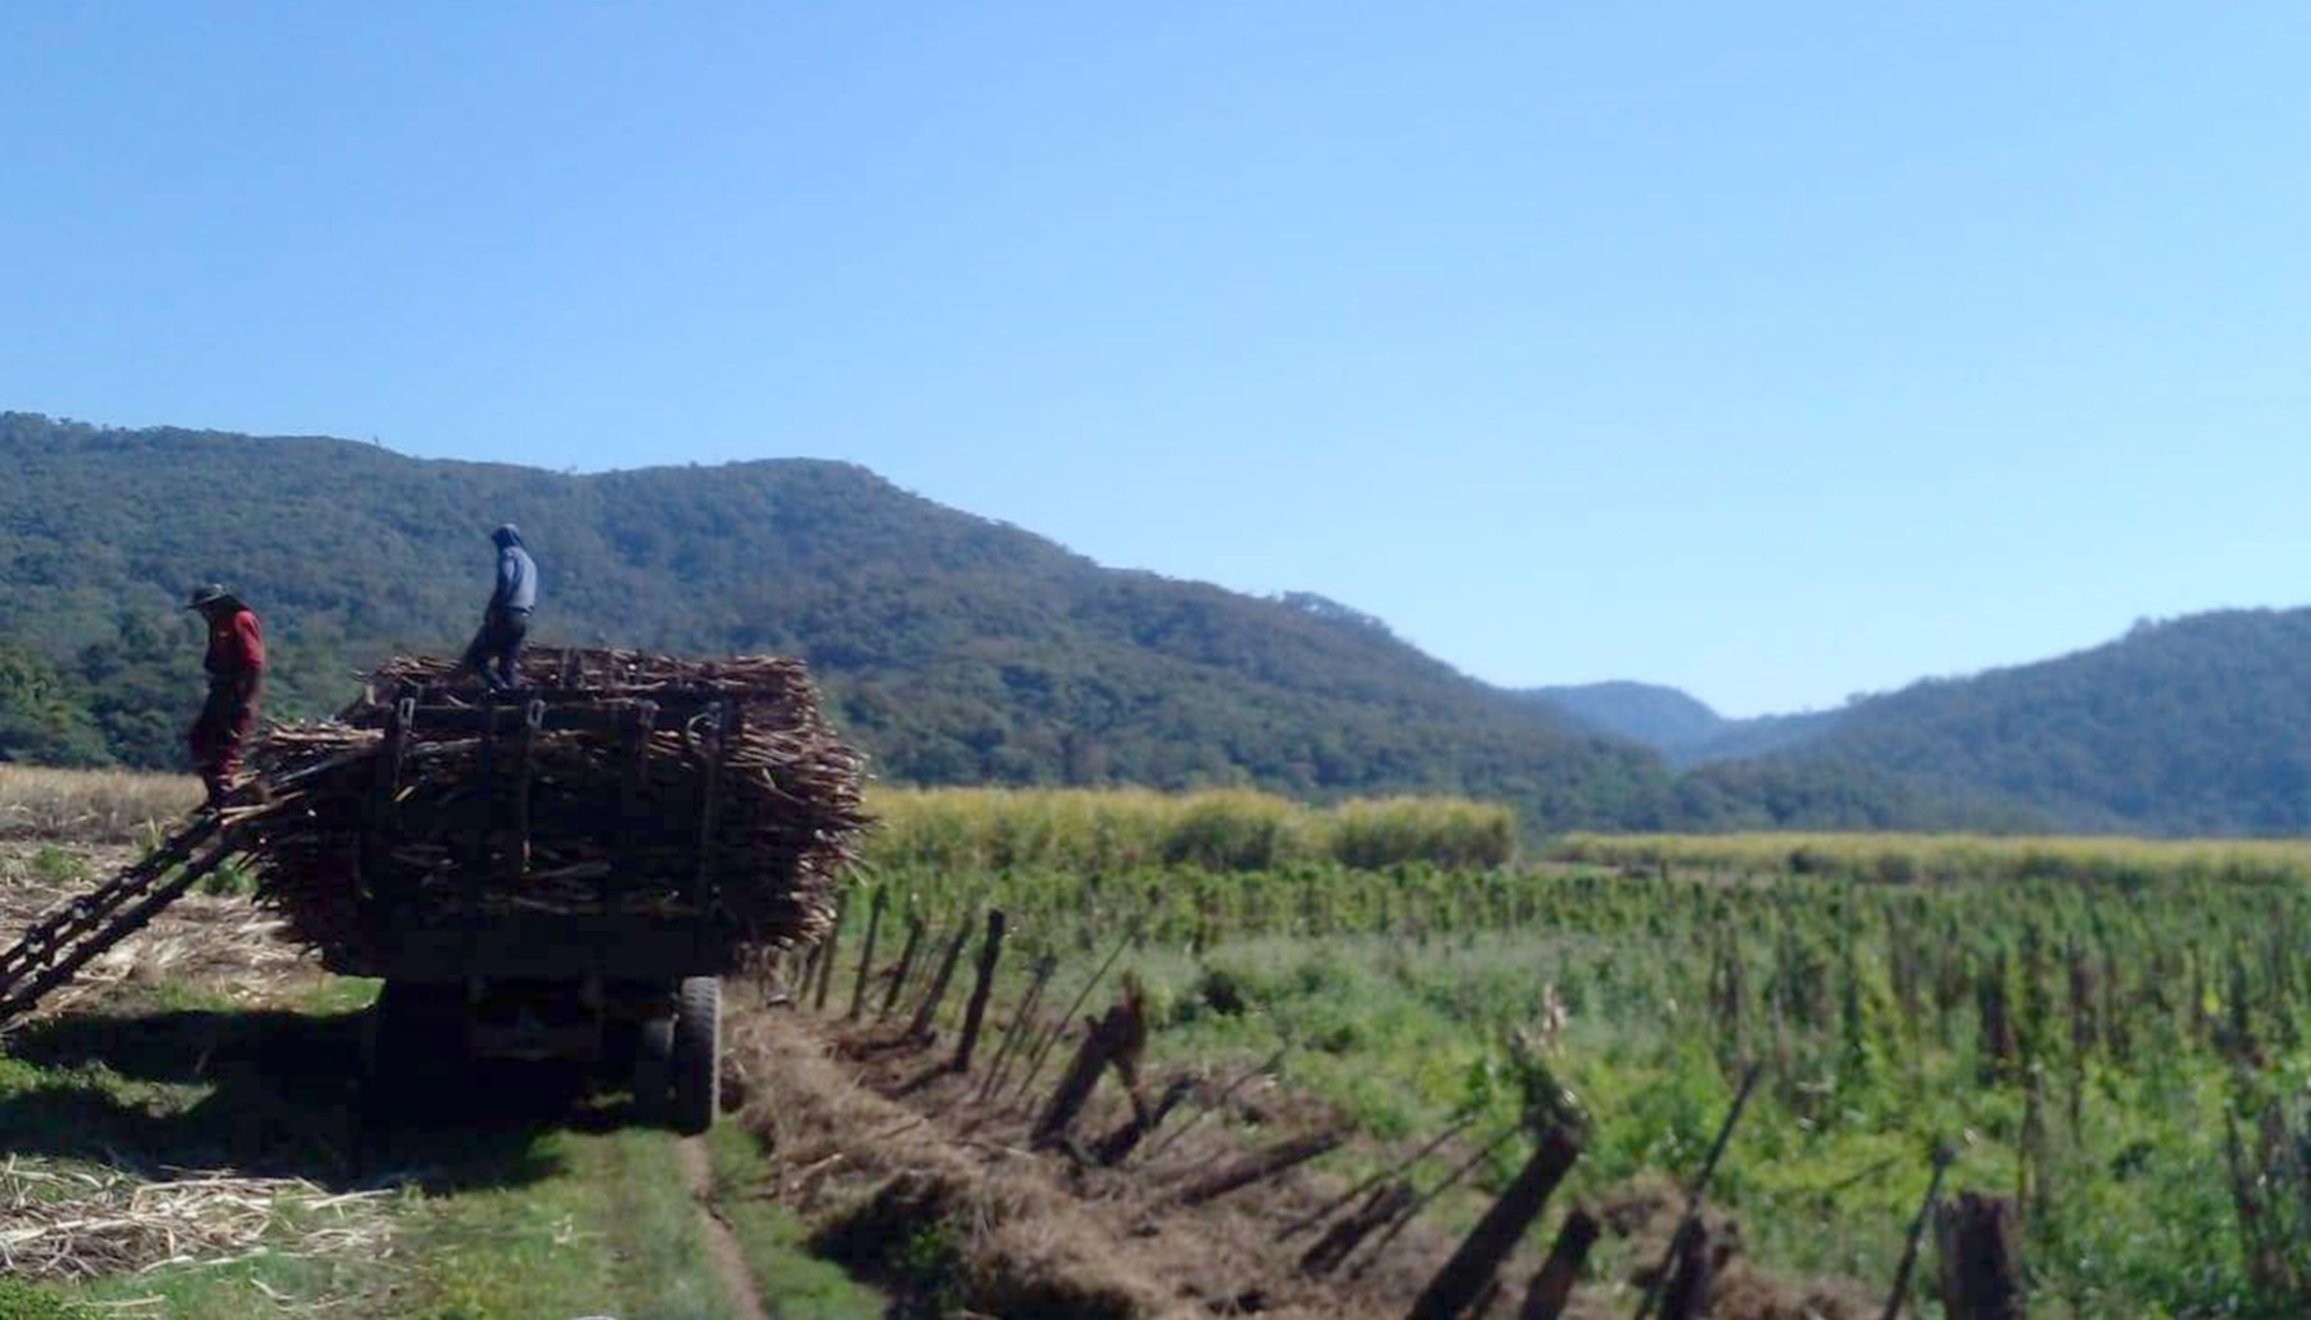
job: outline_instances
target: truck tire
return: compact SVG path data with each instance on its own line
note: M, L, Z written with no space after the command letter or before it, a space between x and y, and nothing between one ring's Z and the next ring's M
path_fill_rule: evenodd
M712 1125L719 1107L719 1009L720 985L717 976L684 978L679 990L679 1009L673 1024L671 1126L684 1136L704 1133Z
M670 1117L676 1033L676 1020L669 1015L642 1020L636 1033L632 1080L633 1108L638 1122L655 1125L665 1123Z
M410 1108L414 1100L438 1092L439 1073L458 1043L455 1035L457 1002L453 994L434 986L390 980L383 985L362 1029L363 1090L372 1110L393 1111Z

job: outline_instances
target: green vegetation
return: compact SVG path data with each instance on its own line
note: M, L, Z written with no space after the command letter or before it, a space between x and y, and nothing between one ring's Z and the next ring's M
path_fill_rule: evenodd
M1319 809L1250 790L1175 794L1140 791L949 789L875 791L868 804L878 823L868 842L867 859L878 868L922 867L937 870L1043 868L1088 874L1156 866L1181 866L1216 871L1257 871L1298 862L1327 861L1365 869L1412 862L1479 868L1505 864L1517 848L1514 812L1496 805L1444 798L1355 799Z
M1511 804L1528 830L1870 828L2269 833L2311 828L2304 730L2311 727L2311 611L2234 611L2141 627L2121 641L2053 661L1866 698L1828 715L1727 722L1675 691L1622 684L1510 694L1473 681L1392 636L1380 622L1314 595L1259 599L1148 574L1105 570L1027 532L933 505L850 465L800 460L573 476L502 466L412 460L367 444L170 430L120 431L0 413L0 451L18 478L1 492L0 761L171 768L199 689L197 628L178 606L188 583L219 578L242 588L267 618L275 661L269 710L314 715L343 704L353 675L390 651L454 649L469 636L488 582L487 528L510 517L526 528L547 584L540 638L708 653L775 650L809 660L842 726L895 782L933 785L1251 787L1316 801L1394 794L1461 794Z
M1813 875L1894 883L2041 880L2127 885L2221 882L2311 885L2311 840L2155 840L2108 837L1765 833L1709 835L1565 835L1546 852L1555 860L1638 868L1697 868L1740 876Z
M779 1320L876 1320L886 1314L887 1303L832 1264L808 1255L808 1231L793 1214L757 1192L763 1169L754 1137L735 1122L724 1122L706 1136L711 1164L715 1211L730 1228L760 1293Z
M2046 829L2188 834L2274 834L2311 828L2311 740L2311 610L2217 612L2137 627L2121 640L2065 657L1961 680L1931 681L1852 704L1818 737L1766 759L1770 774L1803 782L1897 783L1923 800L1967 800L1973 824L2011 825L1984 814L1987 808L2026 809ZM1737 800L1758 801L1759 770L1711 766L1693 777ZM1827 817L1752 816L1728 822L1748 826L1836 826ZM1935 827L1958 822L1913 818L1877 823Z
M21 1280L0 1276L0 1318L7 1320L88 1320L103 1313L68 1299L55 1290Z
M1692 1172L1751 1060L1765 1076L1714 1198L1740 1215L1751 1252L1785 1276L1834 1275L1884 1287L1941 1142L1957 1149L1953 1186L2021 1196L2034 1287L2080 1314L2297 1315L2311 1300L2311 1173L2302 1158L2311 1104L2311 891L2295 868L2308 853L2258 845L2148 845L2094 841L1778 840L1638 840L1612 859L1635 875L1567 863L1457 873L1415 864L1368 872L1316 861L1259 872L1148 869L1117 873L911 871L899 879L901 902L943 919L974 902L1003 903L1024 939L1068 953L1056 999L1065 1002L1124 930L1138 933L1122 967L1148 988L1158 1058L1254 1060L1287 1046L1282 1073L1382 1136L1422 1137L1469 1113L1488 1131L1510 1125L1539 1087L1569 1091L1592 1121L1575 1192L1596 1202ZM1567 854L1596 853L1615 841L1574 840Z
M594 1134L554 1130L541 1133L522 1154L556 1172L550 1179L471 1188L452 1196L429 1197L407 1216L400 1244L420 1277L411 1289L411 1312L442 1318L604 1314L708 1318L728 1315L727 1304L707 1261L697 1214L668 1134L636 1129Z

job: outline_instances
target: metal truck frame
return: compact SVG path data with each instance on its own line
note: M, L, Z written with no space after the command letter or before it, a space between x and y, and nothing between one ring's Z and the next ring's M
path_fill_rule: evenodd
M720 978L736 967L742 932L720 903L714 838L726 758L742 725L744 707L725 693L651 691L646 697L587 687L527 689L510 701L493 695L480 705L446 704L438 690L407 688L390 699L373 793L366 805L356 887L361 939L324 957L330 971L385 981L364 1033L364 1072L373 1095L431 1079L456 1057L574 1061L630 1081L638 1117L691 1135L708 1129L719 1106ZM486 881L502 893L517 890L529 862L532 750L539 736L564 729L618 734L623 758L619 855L596 880L596 912L485 911ZM394 871L375 863L395 841L406 754L413 738L479 737L479 792L488 804L459 869L462 897L454 907L404 887ZM675 728L705 761L694 863L682 877L678 909L664 914L620 911L619 898L630 882L652 731Z

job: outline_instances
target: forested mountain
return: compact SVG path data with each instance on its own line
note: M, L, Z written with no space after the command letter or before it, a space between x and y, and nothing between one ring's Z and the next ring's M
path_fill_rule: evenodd
M276 656L271 711L316 714L342 703L353 674L392 650L457 648L471 632L489 584L491 527L517 521L538 555L546 587L541 638L712 653L771 650L810 660L841 723L888 778L913 782L1251 784L1314 797L1390 791L1461 791L1514 802L1531 828L1978 827L2268 833L2311 829L2311 610L2223 612L2138 628L2118 642L2044 663L1921 684L1824 713L1732 722L1676 690L1629 683L1508 693L1475 682L1395 638L1379 620L1311 594L1264 600L1146 573L1107 570L1025 531L934 505L850 464L789 460L572 476L499 465L414 460L367 444L170 430L121 431L0 413L0 573L0 759L171 766L198 692L198 629L179 606L191 583L228 581L266 615Z
M391 650L456 648L470 634L489 586L491 527L516 521L538 557L546 592L537 627L544 642L616 643L703 654L775 650L809 659L847 732L871 751L883 776L919 782L1253 784L1314 796L1390 791L1464 791L1512 801L1533 825L1662 825L1675 807L1671 772L1647 749L1568 726L1549 712L1463 677L1357 612L1310 595L1267 601L1145 573L1107 570L1027 532L941 507L847 464L794 460L572 476L499 465L416 460L366 444L162 429L123 431L0 413L0 573L0 757L174 765L176 732L197 699L197 629L179 607L186 587L206 579L231 583L266 616L276 655L272 711L311 714L341 703L353 673Z
M1701 700L1673 687L1629 681L1609 681L1580 685L1555 686L1524 690L1520 695L1555 710L1577 724L1668 751L1702 745L1729 723Z
M1852 783L1866 776L1925 796L2027 804L2060 828L2178 833L2292 833L2311 829L2311 609L2216 612L2136 628L2119 641L2056 659L1962 679L1929 681L1853 704L1820 737L1750 765L1708 767L1697 778L1736 800L1754 804L1759 781Z
M1556 711L1578 726L1652 746L1678 766L1758 756L1817 737L1835 724L1841 714L1835 710L1729 720L1695 697L1675 688L1625 680L1524 690L1521 695Z

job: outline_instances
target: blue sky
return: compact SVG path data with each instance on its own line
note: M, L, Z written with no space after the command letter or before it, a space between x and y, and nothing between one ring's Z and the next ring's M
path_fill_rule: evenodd
M404 452L585 469L797 455L852 458L929 497L1041 532L1102 561L1259 591L1309 588L1386 618L1404 636L1482 678L1517 685L1630 676L1679 684L1734 714L1834 704L1850 693L2049 655L2114 636L2139 617L2302 601L2311 487L2311 8L2285 3L792 5L141 4L0 6L0 405L106 423L375 437Z

